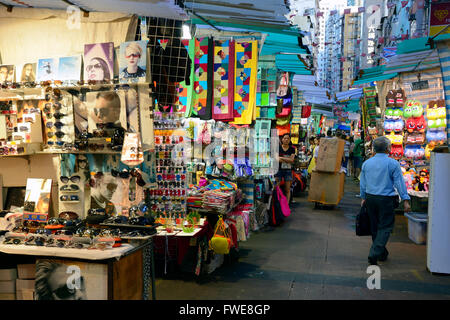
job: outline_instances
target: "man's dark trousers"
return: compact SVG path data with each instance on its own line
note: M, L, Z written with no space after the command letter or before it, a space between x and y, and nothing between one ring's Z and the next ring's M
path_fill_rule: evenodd
M394 197L388 196L373 195L367 194L366 199L366 204L369 216L373 243L370 250L369 258L377 260L384 260L387 256L388 252L386 246L394 226L395 217L394 208Z

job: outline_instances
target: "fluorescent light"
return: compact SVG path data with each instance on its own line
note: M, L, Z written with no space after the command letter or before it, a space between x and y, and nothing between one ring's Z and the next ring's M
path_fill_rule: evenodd
M182 29L183 33L182 35L182 39L186 39L190 40L191 38L190 28L189 25L183 24Z

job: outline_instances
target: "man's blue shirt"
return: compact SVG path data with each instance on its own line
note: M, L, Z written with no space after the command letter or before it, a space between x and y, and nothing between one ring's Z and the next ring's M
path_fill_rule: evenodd
M383 153L379 153L374 156L363 163L360 179L360 195L362 199L366 199L366 194L386 196L393 196L397 195L395 189L396 189L402 200L411 200L407 192L406 186L400 166L396 160L389 158L387 154Z

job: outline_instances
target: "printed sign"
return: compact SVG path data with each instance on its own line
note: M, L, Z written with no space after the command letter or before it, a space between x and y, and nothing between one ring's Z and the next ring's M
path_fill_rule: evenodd
M432 37L438 34L446 34L450 33L450 27L443 31L450 23L450 1L445 3L431 3L430 22L430 27L429 36Z

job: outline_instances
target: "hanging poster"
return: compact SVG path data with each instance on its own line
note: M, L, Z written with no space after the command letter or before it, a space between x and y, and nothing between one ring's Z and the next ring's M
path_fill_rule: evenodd
M214 70L213 109L212 111L214 120L233 120L234 85L234 42L230 41L214 41Z
M59 58L58 70L58 74L57 79L61 81L79 81L81 74L81 55L76 56L62 57Z
M131 41L129 42L125 42L120 45L119 70L120 70L119 79L121 83L138 82L146 82L146 73L147 51L147 45L148 41Z
M254 117L256 106L256 89L257 67L257 58L258 48L257 41L251 41L249 42L237 42L235 45L235 57L236 61L235 78L235 90L234 113L235 120L234 120L233 124L251 124Z
M0 68L0 84L5 83L11 83L15 81L15 66L13 65L1 65Z
M32 82L36 81L36 63L26 63L19 68L18 67L16 80L22 83L25 83Z
M49 58L47 59L40 59L38 60L37 73L37 82L46 81L52 81L56 79L57 73L58 63L58 59Z
M90 44L86 44L84 48L84 80L86 81L90 80L101 81L103 80L108 81L112 80L114 77L114 42L108 42L106 43Z

